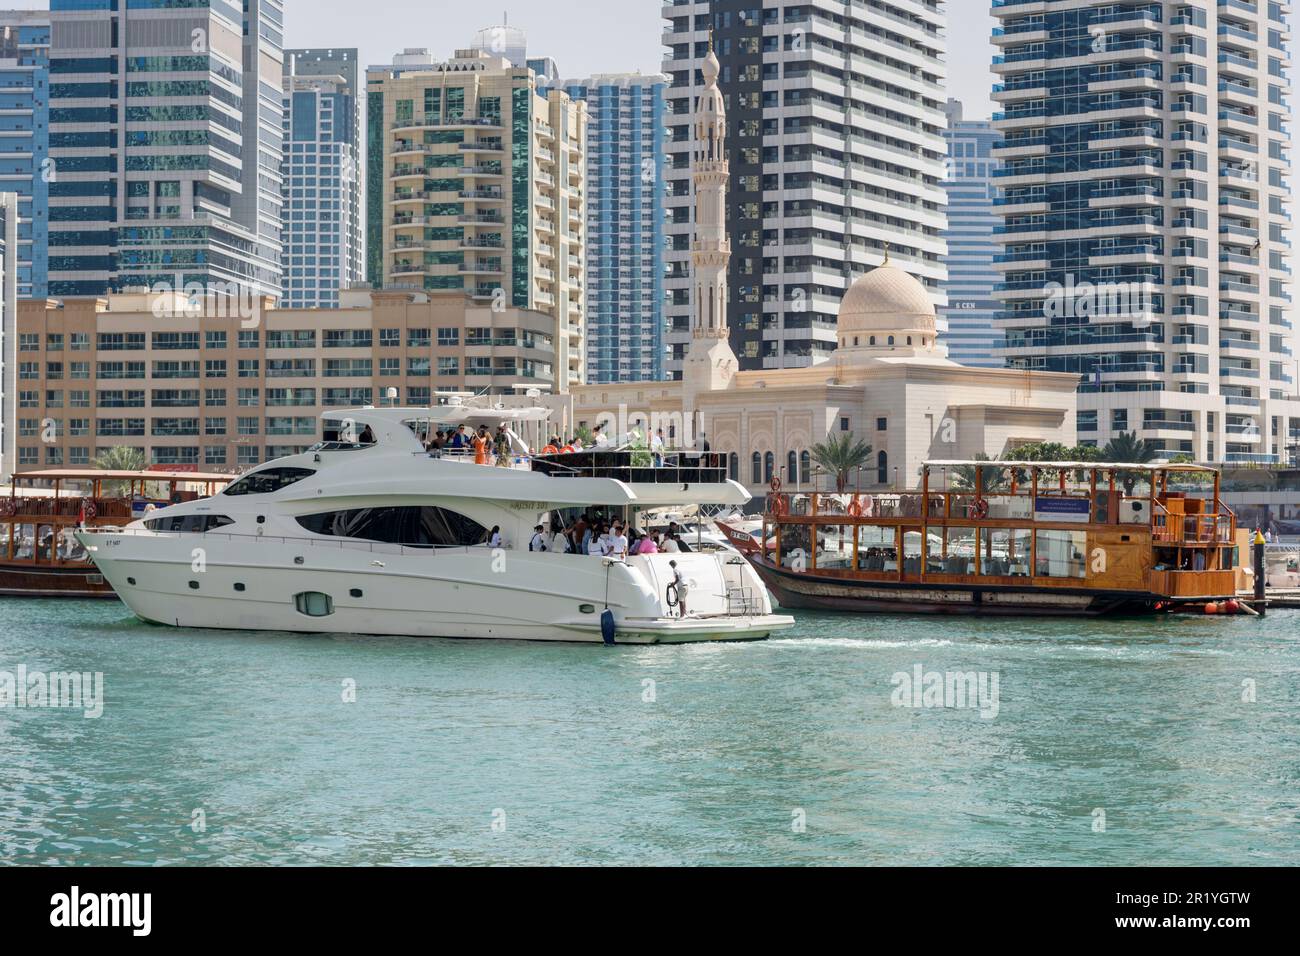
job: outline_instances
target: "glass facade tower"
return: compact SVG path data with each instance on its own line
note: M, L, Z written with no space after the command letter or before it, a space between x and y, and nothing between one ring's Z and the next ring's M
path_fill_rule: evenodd
M949 99L947 112L949 123L946 135L949 151L945 188L948 199L946 240L948 249L946 291L947 344L950 358L964 365L1001 368L1003 361L999 348L1005 336L994 324L997 315L995 257L999 249L994 232L1000 221L995 206L997 161L992 152L1001 138L989 122L964 120L960 101Z
M665 102L668 77L636 74L610 74L559 83L571 99L587 103L587 382L596 383L661 380L667 377L666 328L664 289L666 185L663 164L666 148Z
M11 192L17 195L19 219L16 250L9 251L16 258L18 293L20 297L42 297L47 294L46 273L48 241L49 117L48 113L50 18L46 11L0 11L0 192Z
M339 306L339 291L363 280L363 247L361 198L359 80L358 53L356 49L286 50L284 86L284 305L293 308Z
M1291 289L1290 191L1291 141L1289 6L1268 0L1049 3L1003 0L995 5L998 83L993 95L1004 107L993 119L1004 140L1000 153L1001 325L1006 335L1005 359L1013 367L1078 373L1080 380L1079 438L1101 446L1119 434L1136 432L1166 457L1183 455L1209 462L1272 463L1300 436Z
M107 0L52 0L50 70L50 221L49 292L56 296L95 296L114 289L182 283L219 290L235 286L278 299L280 292L280 241L283 17L281 0L190 0L184 4L126 3Z

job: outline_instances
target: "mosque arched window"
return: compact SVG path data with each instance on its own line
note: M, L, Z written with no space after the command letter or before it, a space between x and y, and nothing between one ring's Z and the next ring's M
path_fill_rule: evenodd
M763 480L762 475L762 462L760 454L757 452L752 453L751 468L751 483L755 485L761 484Z
M882 450L878 453L877 460L877 483L883 485L888 483L888 453Z
M773 452L769 451L764 454L764 481L770 483L775 476L775 457Z

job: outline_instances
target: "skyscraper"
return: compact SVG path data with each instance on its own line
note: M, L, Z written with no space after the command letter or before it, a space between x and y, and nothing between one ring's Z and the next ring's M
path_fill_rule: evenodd
M992 68L1003 77L993 96L1005 105L994 124L1003 135L1001 183L1003 310L1007 360L1012 367L1073 372L1081 376L1079 439L1103 445L1120 433L1137 431L1164 455L1230 462L1274 462L1300 434L1291 307L1289 180L1291 137L1289 96L1290 38L1284 3L1224 0L1214 4L1084 2L1066 9L1008 0L993 8L1001 27L993 39L1002 49Z
M1004 339L1002 331L994 326L999 306L995 298L996 275L993 262L999 249L994 230L1001 220L995 208L996 188L994 174L998 163L992 151L1001 138L988 121L964 120L961 101L948 99L948 129L945 134L949 149L945 189L948 198L946 240L948 250L946 290L947 345L951 359L965 365L999 367L1005 364L999 349Z
M668 185L670 250L668 261L671 369L677 375L689 341L692 287L689 277L691 214L690 105L703 86L698 66L708 51L711 31L727 97L732 176L727 205L733 251L729 279L732 344L743 368L800 367L824 360L835 346L835 309L853 278L882 261L888 245L892 259L917 276L940 306L945 275L943 164L945 19L940 0L896 0L887 6L813 0L795 7L775 0L702 0L665 5L670 135Z
M558 89L539 96L533 71L477 50L458 51L452 59L436 63L425 50L408 50L392 64L367 69L367 183L368 279L374 287L392 286L425 289L464 289L479 301L545 312L555 317L556 380L562 390L584 380L584 286L586 109Z
M236 286L278 298L280 291L282 0L198 0L185 6L88 4L83 0L51 0L50 156L53 162L50 190L50 295L99 295L110 289L179 282L219 289Z
M48 112L50 19L48 11L0 10L0 107L3 111L0 133L0 191L17 194L19 218L16 249L8 251L16 262L19 297L45 296L48 240Z
M284 305L291 308L338 307L340 289L362 281L364 275L360 153L361 145L357 49L285 51L284 98Z
M668 79L662 75L605 74L558 84L573 99L587 103L588 119L586 146L587 214L587 381L591 383L660 380L667 376L664 287L666 187L663 164L666 153L665 100Z

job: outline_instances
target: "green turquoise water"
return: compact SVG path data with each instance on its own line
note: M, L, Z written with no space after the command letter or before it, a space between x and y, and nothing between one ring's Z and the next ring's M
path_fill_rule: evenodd
M0 669L102 671L105 691L104 715L88 721L79 710L0 709L0 861L25 864L1008 864L1300 864L1300 615L1277 611L1266 620L1187 617L1099 622L978 620L801 614L797 631L765 643L633 648L178 631L140 624L117 602L0 602ZM974 709L896 707L892 677L921 665L923 671L981 671L998 677L1000 710L989 720ZM356 702L344 702L345 681L355 681Z

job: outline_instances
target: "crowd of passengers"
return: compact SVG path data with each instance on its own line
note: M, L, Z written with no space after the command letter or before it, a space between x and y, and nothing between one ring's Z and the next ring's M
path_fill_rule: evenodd
M510 467L513 453L510 432L501 424L493 434L486 425L480 425L475 431L461 424L457 429L440 430L420 437L429 455L440 456L444 451L466 455L473 453L475 464ZM570 454L593 449L613 449L615 444L598 424L592 431L592 442L588 446L576 435L566 440L561 435L553 435L537 454L543 456ZM656 467L663 466L666 441L661 428L650 439L650 452ZM634 434L629 436L629 441L640 437ZM706 440L704 452L710 451Z
M665 553L688 553L692 550L682 537L680 526L675 522L671 522L666 532L646 532L632 526L619 517L607 518L599 512L583 514L566 529L554 515L553 531L541 524L536 525L527 550L534 552L583 555L624 560L630 555ZM505 547L500 527L496 525L489 534L488 542L491 548Z

